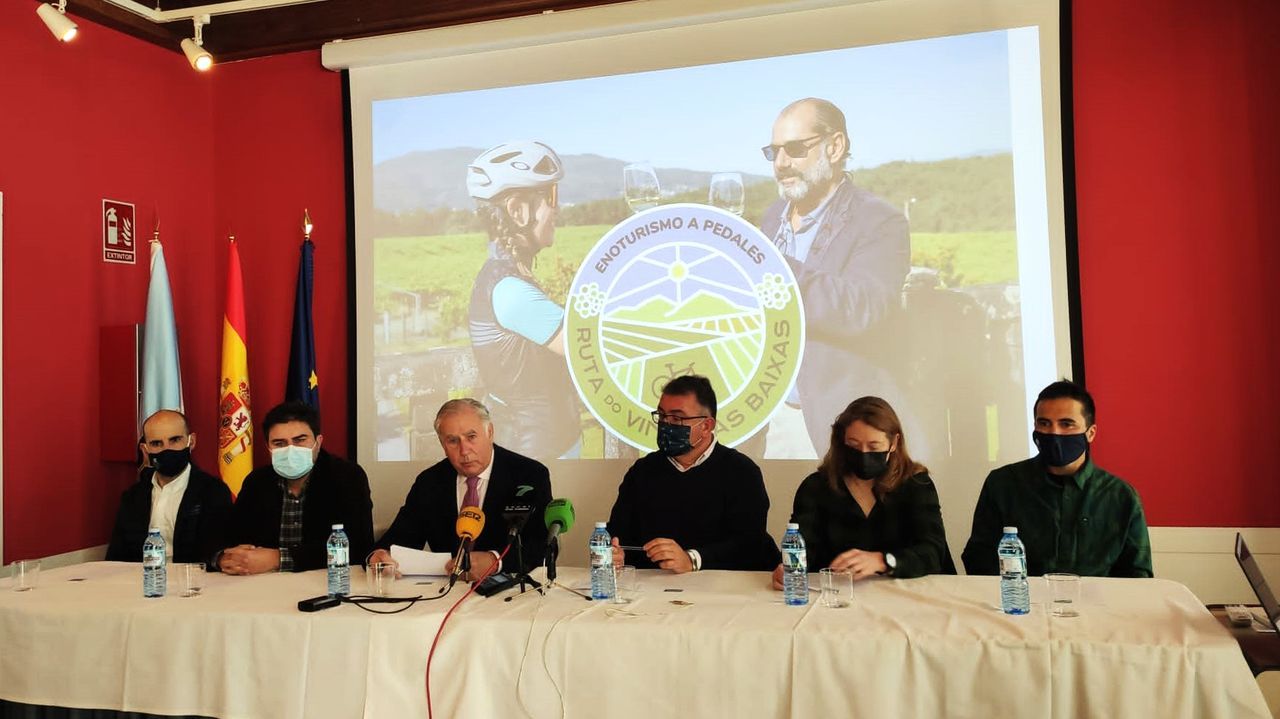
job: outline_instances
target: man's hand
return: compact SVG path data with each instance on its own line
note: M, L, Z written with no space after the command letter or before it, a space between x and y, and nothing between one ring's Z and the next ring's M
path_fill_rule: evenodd
M693 567L692 562L687 552L674 540L666 538L657 538L646 543L643 547L649 560L653 562L663 569L672 571L678 574L692 571Z
M779 564L772 573L772 587L776 590L783 590L783 579L784 567L780 562Z
M489 569L498 563L497 557L490 551L473 551L468 553L471 569L461 578L465 581L475 581L485 576ZM450 559L445 566L446 572L452 574L455 567L454 560ZM495 572L500 570L499 566Z
M831 563L831 568L840 571L851 571L855 580L882 573L888 570L883 553L879 552L870 552L857 549L851 549L837 556Z
M399 569L398 562L394 559L389 551L384 549L375 549L369 556L366 563L367 567L380 563L392 564L395 568L397 578L402 576Z
M219 560L219 567L224 574L247 575L264 573L278 570L280 565L280 555L277 549L260 548L252 545L238 545L223 552Z

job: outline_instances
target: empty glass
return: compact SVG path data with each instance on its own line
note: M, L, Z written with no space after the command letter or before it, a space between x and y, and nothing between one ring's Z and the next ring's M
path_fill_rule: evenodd
M821 590L821 605L830 608L841 608L849 606L852 600L853 592L853 574L846 570L837 570L830 568L824 568L820 570Z
M366 576L369 594L378 597L384 597L391 596L396 582L396 564L392 562L379 562L368 565L366 572Z
M627 604L635 601L638 590L638 582L635 566L622 566L615 569L615 589L614 604Z
M41 560L34 559L32 560L18 560L13 563L11 571L12 581L12 589L19 592L31 590L37 586L40 572Z
M182 597L195 597L201 595L205 584L205 577L206 571L204 565L199 563L187 563L179 565L180 574L182 579Z
M1080 598L1080 578L1077 574L1063 573L1050 573L1045 575L1052 602L1052 615L1059 617L1078 617Z

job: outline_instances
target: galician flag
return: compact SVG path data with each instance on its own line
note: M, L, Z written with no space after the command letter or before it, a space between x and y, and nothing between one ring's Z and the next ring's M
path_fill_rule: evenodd
M219 464L220 476L234 494L238 494L244 479L252 468L252 435L253 431L247 359L246 327L242 276L237 244L232 236L229 246L226 304L223 326L219 412Z
M183 407L177 335L167 269L157 228L151 244L150 276L144 332L143 353L142 413L144 419L160 409L173 409L181 411Z

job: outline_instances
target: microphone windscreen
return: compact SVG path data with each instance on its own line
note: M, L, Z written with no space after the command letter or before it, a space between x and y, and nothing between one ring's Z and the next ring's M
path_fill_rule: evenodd
M574 523L575 514L572 502L566 498L558 498L551 501L547 506L544 515L545 525L549 530L556 522L562 526L561 533L568 532Z
M482 532L485 522L485 515L478 507L468 506L460 510L455 526L457 536L464 539L474 539Z

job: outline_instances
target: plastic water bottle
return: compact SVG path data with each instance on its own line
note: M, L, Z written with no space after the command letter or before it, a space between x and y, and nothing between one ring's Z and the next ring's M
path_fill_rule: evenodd
M1016 527L1008 526L1003 528L1004 533L998 545L998 554L1001 576L1000 584L1001 592L1001 606L1005 613L1018 615L1030 613L1029 592L1027 576L1025 548L1018 536Z
M802 606L808 603L809 595L806 548L797 523L788 523L781 545L783 564L783 585L784 601L787 605Z
M167 590L167 572L166 545L159 528L151 527L148 531L148 535L143 545L143 597L148 598L164 597Z
M594 530L589 539L589 550L591 565L591 597L596 600L612 600L615 595L615 574L613 565L611 539L605 522L596 522Z
M346 535L342 524L333 524L332 532L327 541L327 568L328 592L330 596L350 595L349 541Z

